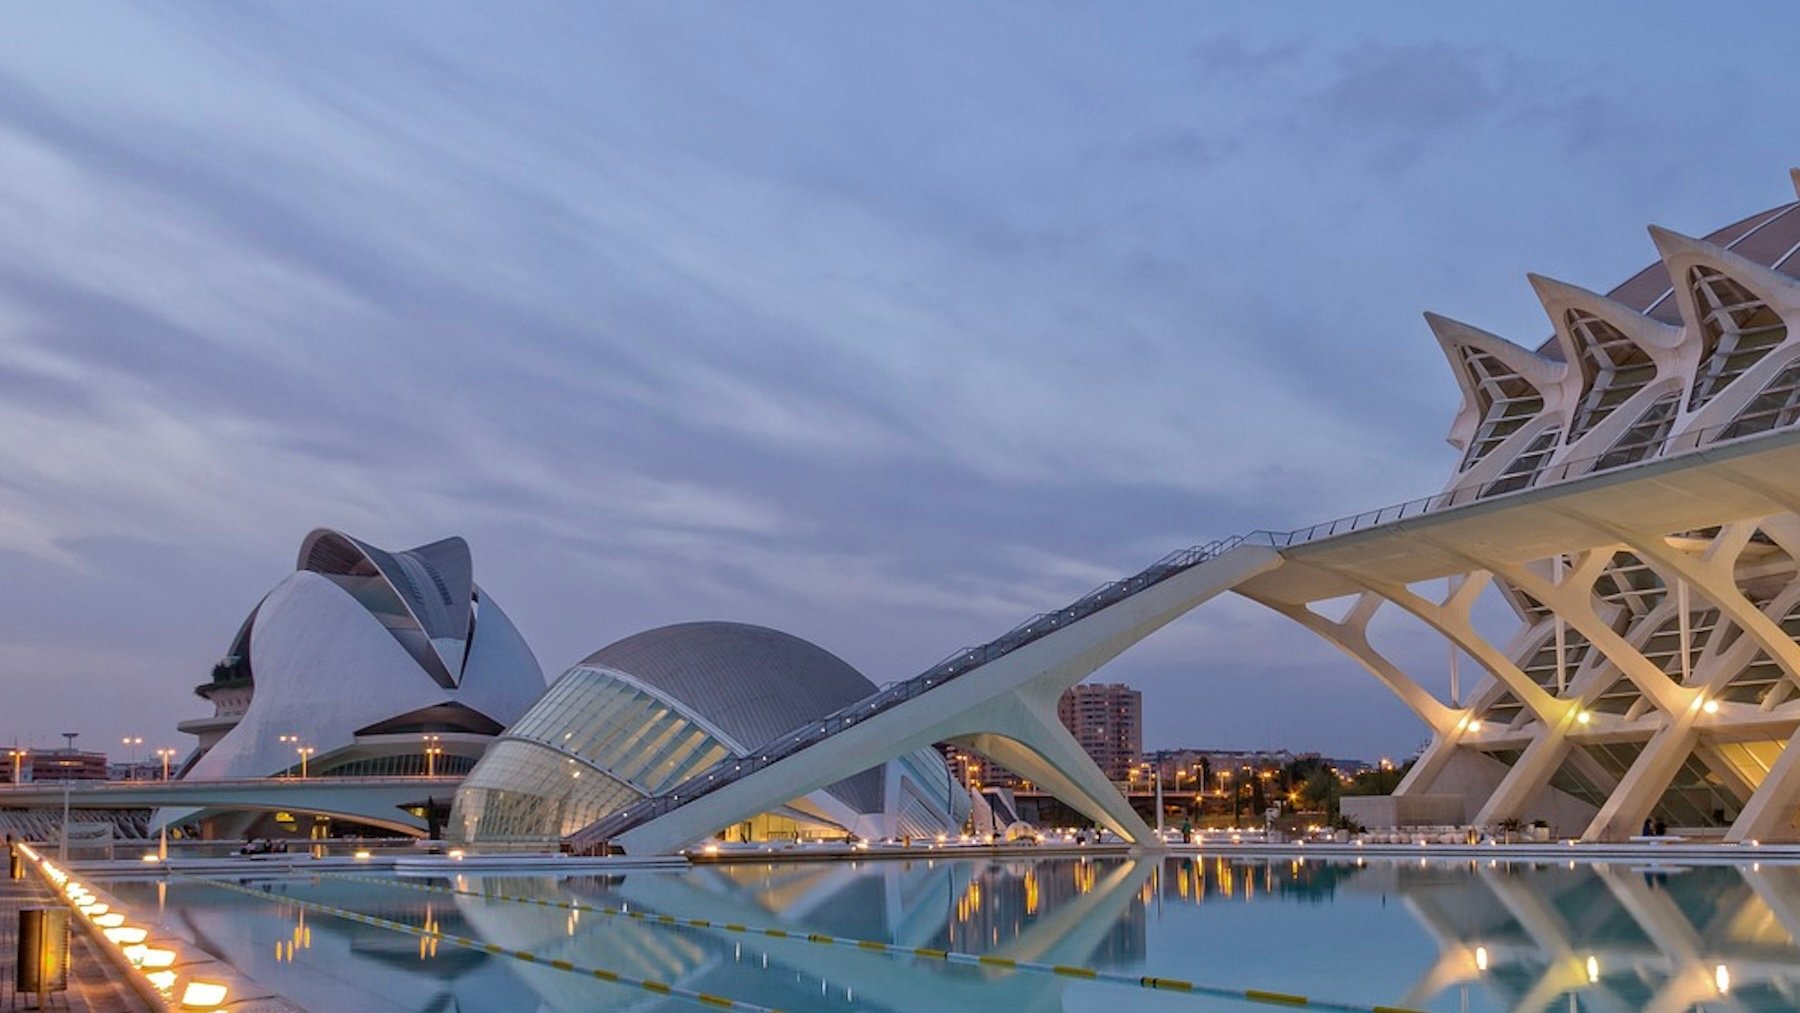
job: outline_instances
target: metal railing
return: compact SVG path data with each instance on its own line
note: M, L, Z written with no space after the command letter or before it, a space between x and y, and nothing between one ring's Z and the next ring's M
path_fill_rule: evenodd
M1718 445L1766 434L1775 427L1746 432L1738 421L1675 434L1656 455L1618 462L1614 447L1601 454L1563 462L1544 470L1523 488L1499 488L1499 478L1285 532L1258 530L1171 553L1135 575L1102 585L1058 611L1037 614L987 644L960 649L918 676L890 685L823 718L798 727L744 757L727 757L663 794L642 799L569 835L564 843L577 852L589 850L622 833L791 756L843 730L908 701L1157 584L1178 573L1249 543L1282 549L1476 502L1501 499L1584 475L1613 472Z
M1286 532L1258 531L1242 536L1243 540L1285 548L1472 503L1490 501L1560 483L1588 475L1617 472L1634 466L1647 465L1707 448L1731 444L1767 434L1781 427L1770 425L1763 428L1751 428L1759 419L1724 423L1680 432L1666 438L1654 452L1639 456L1621 455L1620 449L1638 449L1636 445L1627 448L1611 447L1601 453L1562 461L1537 473L1526 486L1500 488L1502 480L1520 476L1496 476L1491 481L1457 487L1431 496L1422 497Z

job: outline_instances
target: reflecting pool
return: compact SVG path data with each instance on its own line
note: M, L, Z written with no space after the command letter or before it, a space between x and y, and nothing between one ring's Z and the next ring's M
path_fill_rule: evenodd
M1766 866L1682 868L1421 860L1351 861L1211 855L1199 857L885 860L712 865L607 876L403 878L391 874L182 878L109 884L127 905L152 912L279 992L314 1010L649 1010L701 1008L691 1002L593 978L591 967L782 1010L1170 1011L1267 1008L1205 995L1151 990L1131 983L885 952L852 940L1186 981L1233 990L1259 989L1366 1007L1382 1004L1433 1010L1800 1010L1800 868ZM329 914L349 911L535 956L533 963Z

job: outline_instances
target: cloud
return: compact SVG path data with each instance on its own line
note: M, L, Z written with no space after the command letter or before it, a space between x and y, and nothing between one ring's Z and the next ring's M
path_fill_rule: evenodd
M1049 20L978 9L679 12L655 8L444 9L428 20L361 4L308 9L249 3L200 15L176 7L0 14L0 260L0 549L65 596L189 625L140 667L164 688L164 725L308 528L329 524L396 549L453 533L471 538L478 571L553 670L638 627L701 617L746 618L796 630L885 678L906 674L1177 548L1253 527L1292 527L1434 491L1452 466L1440 439L1457 397L1417 311L1436 306L1527 340L1545 329L1521 271L1612 270L1649 255L1634 230L1666 205L1703 217L1793 115L1750 77L1682 105L1683 84L1618 53L1504 24L1333 12L1143 22L1077 10ZM1325 693L1325 716L1356 712L1368 681L1281 625L1221 603L1122 658L1117 672L1166 693L1161 735L1204 737L1255 726L1214 720L1189 680L1254 676L1241 691L1259 715L1286 714L1291 693ZM1373 703L1367 725L1304 718L1306 740L1347 752L1411 736L1407 719ZM1639 129L1685 110L1712 125L1703 180ZM72 607L31 631L94 681L111 660L78 650L95 619ZM1772 43L1695 29L1714 63ZM152 600L139 594L159 553L186 559ZM1559 12L1591 39L1595 15Z

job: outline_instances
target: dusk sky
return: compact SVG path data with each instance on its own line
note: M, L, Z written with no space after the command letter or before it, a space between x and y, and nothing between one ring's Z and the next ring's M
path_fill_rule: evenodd
M519 626L549 676L635 630L699 618L770 624L825 646L879 683L905 677L1178 548L1255 528L1288 529L1438 491L1455 466L1445 435L1459 396L1420 312L1431 309L1534 346L1550 332L1525 271L1605 291L1654 258L1647 223L1695 235L1795 197L1786 171L1800 160L1800 109L1791 79L1800 8L1791 4L1283 5L387 4L38 5L0 7L0 740L47 747L66 729L118 754L121 735L188 749L174 724L212 709L193 695L257 599L286 575L308 530L331 526L391 550L461 534L473 548L476 580ZM1145 691L1148 747L1286 747L1369 758L1410 753L1428 732L1355 664L1272 612L1233 597L1210 602L1098 673ZM1388 618L1377 642L1430 686L1444 683L1445 648L1419 626Z

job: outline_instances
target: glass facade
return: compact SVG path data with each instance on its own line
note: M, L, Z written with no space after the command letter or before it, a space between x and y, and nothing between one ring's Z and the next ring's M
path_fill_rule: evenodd
M609 669L583 665L568 671L533 709L495 743L458 792L449 831L460 840L473 843L552 843L643 796L661 793L734 752L731 746L669 701L623 674Z

